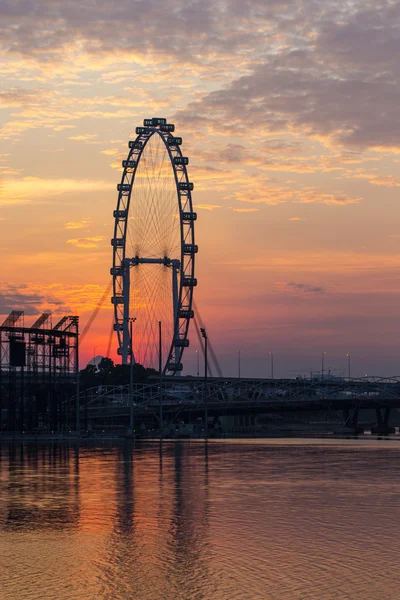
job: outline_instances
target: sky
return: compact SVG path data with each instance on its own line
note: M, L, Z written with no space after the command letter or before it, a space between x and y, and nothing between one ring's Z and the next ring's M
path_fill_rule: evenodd
M44 310L51 310L54 321L65 314L79 314L83 328L108 284L112 255L110 243L122 159L128 154L127 143L145 117L167 117L182 137L184 154L190 157L189 175L195 186L193 198L198 215L196 238L198 246L196 302L225 375L237 376L239 348L242 376L270 376L270 351L274 356L275 376L294 376L320 370L323 351L326 371L347 375L347 353L351 354L352 376L399 374L400 283L399 178L400 144L400 3L387 0L268 0L183 1L173 0L119 0L116 4L99 0L4 0L0 5L0 236L0 314L6 315L13 309L24 309L26 325ZM111 304L106 303L81 347L81 364L106 350L112 318ZM197 337L192 329L184 360L185 373L196 372Z

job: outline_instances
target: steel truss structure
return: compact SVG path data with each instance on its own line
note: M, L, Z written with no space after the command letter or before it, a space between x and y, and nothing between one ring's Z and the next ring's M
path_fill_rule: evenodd
M197 283L195 276L195 256L198 250L195 240L194 224L198 215L193 211L192 198L193 183L189 181L187 169L189 159L181 153L182 138L172 135L175 127L163 118L144 119L144 126L136 128L137 138L129 143L128 157L122 162L123 170L121 181L117 187L119 193L115 215L114 235L111 241L113 249L113 265L111 269L113 280L114 329L118 338L118 351L124 364L137 361L147 366L159 369L160 363L163 374L179 374L182 369L183 349L189 345L188 333L190 321L193 317L193 290ZM158 322L162 322L163 361L158 350L159 336ZM134 333L131 340L131 323L135 320Z
M366 409L375 411L377 426L388 425L389 411L400 407L400 377L387 378L369 377L370 378L300 379L245 379L207 378L207 403L210 414L217 415L233 415L322 411L330 412L339 425L356 428L359 411ZM81 407L85 406L92 421L127 417L131 401L137 418L152 414L157 419L160 393L159 383L135 384L131 398L129 386L105 387L89 389L81 399ZM179 379L164 378L162 385L163 406L165 415L175 415L185 413L202 414L204 410L205 392L205 383L203 378L183 377Z
M31 327L24 327L24 311L13 311L0 327L0 400L1 430L14 431L65 431L75 428L75 419L78 412L75 402L75 394L78 383L78 356L79 316L65 316L53 327L51 323L51 315L47 313L42 314Z

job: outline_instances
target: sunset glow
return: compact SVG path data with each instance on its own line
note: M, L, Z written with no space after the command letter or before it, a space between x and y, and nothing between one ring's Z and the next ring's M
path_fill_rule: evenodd
M136 128L146 117L166 117L183 139L184 154L190 157L189 172L194 185L193 199L197 213L196 302L225 375L236 375L236 355L242 349L242 376L269 376L269 351L274 353L277 378L320 369L321 351L326 351L326 368L337 374L346 371L346 353L351 353L353 376L398 374L400 234L398 230L400 176L398 27L400 6L390 0L310 3L302 0L200 2L184 3L177 0L107 3L101 0L91 3L36 0L34 8L23 0L2 6L1 64L0 223L2 256L0 313L5 316L13 309L24 309L26 325L44 311L52 311L54 321L64 314L79 314L82 330L109 283L112 255L113 217L122 163ZM112 304L107 300L81 347L81 367L96 353L105 355L113 316ZM184 374L195 374L198 344L192 325L190 344L184 355ZM111 356L117 362L115 337Z

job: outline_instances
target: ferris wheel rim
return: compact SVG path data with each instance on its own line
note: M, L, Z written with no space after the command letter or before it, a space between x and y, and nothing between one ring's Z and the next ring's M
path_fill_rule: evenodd
M126 262L135 257L126 257L127 236L129 215L137 170L146 147L153 136L158 135L162 141L167 152L175 183L175 199L179 212L179 230L180 252L179 285L177 311L174 318L173 333L166 358L161 366L163 375L170 373L175 374L181 370L181 361L184 349L189 345L188 334L190 322L193 317L193 289L197 283L195 276L195 257L196 251L194 222L197 216L194 212L191 192L193 185L189 180L187 166L189 159L183 156L180 147L182 139L171 135L173 130L163 131L155 126L144 126L136 129L137 135L136 139L129 142L129 152L127 158L123 163L124 168L118 190L117 208L114 212L114 237L111 241L113 248L113 265L111 272L113 279L114 328L117 333L119 354L122 354L124 325L120 307L121 279L124 268L131 268ZM126 183L129 179L130 174L129 191ZM163 119L152 119L158 121L166 121ZM171 360L175 353L175 361ZM178 331L178 338L174 335Z

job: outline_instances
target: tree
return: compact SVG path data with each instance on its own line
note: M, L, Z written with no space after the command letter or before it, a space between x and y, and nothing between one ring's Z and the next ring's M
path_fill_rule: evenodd
M112 359L103 357L98 365L98 369L97 378L102 385L106 385L110 383L112 378L113 373L115 368Z
M130 373L131 365L116 364L115 366L111 358L102 358L97 367L90 363L84 369L80 371L80 381L82 389L103 385L113 385L111 386L128 385L130 382ZM137 362L133 366L133 383L145 383L150 375L157 372L152 369L147 369Z
M97 385L96 371L96 367L92 364L89 363L86 368L80 371L80 384L82 389L86 389Z

